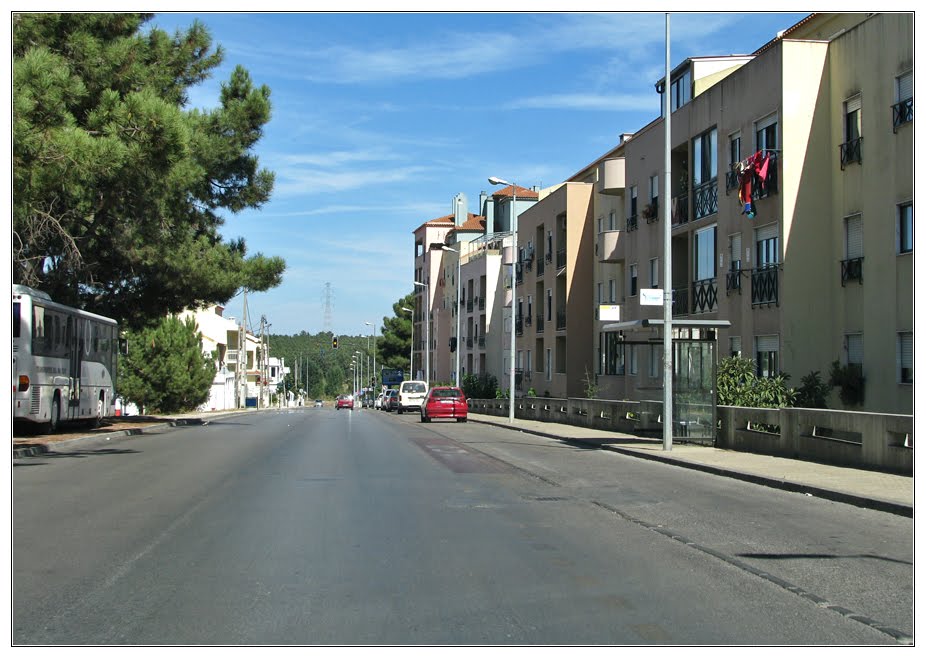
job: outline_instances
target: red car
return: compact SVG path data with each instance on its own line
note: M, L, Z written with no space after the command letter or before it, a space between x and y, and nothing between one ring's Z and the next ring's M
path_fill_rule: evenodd
M346 408L352 410L354 406L352 396L342 395L337 398L336 405L336 410L340 410L342 408Z
M421 407L421 422L429 422L433 419L442 418L455 419L459 422L467 422L468 406L466 398L462 390L457 387L431 387Z

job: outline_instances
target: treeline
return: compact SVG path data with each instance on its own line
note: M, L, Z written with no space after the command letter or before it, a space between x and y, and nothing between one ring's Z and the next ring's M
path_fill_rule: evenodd
M304 331L296 335L269 335L269 354L271 358L281 358L290 371L286 379L286 390L304 390L309 398L330 398L350 391L353 380L351 363L356 352L362 351L364 379L369 383L367 359L372 370L374 338L367 336L338 336L338 349L333 349L332 342L334 335L330 332L311 334ZM380 367L381 359L377 356L377 371Z

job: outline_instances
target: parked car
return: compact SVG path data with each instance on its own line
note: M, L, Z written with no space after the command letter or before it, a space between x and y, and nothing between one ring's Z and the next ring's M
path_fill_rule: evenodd
M316 399L314 402L314 407L318 408L323 407L323 401L320 399Z
M394 389L388 389L384 395L382 410L389 412L395 410L398 404L398 391Z
M346 395L341 395L337 397L336 405L336 409L339 410L342 408L353 410L354 404L352 396Z
M398 390L397 412L401 415L405 410L420 409L428 392L428 386L427 382L415 380L402 381Z
M381 409L384 396L384 394L379 394L376 398L374 402L374 408L377 409Z
M429 422L433 419L438 418L456 419L457 422L467 422L468 416L468 406L466 398L462 390L456 387L443 386L430 389L420 409L421 422Z

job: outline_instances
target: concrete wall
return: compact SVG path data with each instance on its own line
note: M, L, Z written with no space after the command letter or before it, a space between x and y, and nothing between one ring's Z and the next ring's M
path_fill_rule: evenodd
M718 434L713 445L718 448L750 452L857 468L869 469L913 475L913 416L801 408L765 409L718 406ZM662 436L661 401L621 401L575 398L521 398L516 400L515 417L522 419L557 423L644 436ZM469 399L469 408L472 413L509 417L508 399L488 400Z

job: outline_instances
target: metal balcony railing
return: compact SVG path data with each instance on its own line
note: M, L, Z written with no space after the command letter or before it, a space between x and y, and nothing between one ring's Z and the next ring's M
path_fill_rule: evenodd
M682 288L680 289L673 289L672 294L672 310L673 316L686 316L689 314L688 305L688 288Z
M774 304L778 306L779 300L779 266L776 264L751 270L751 279L752 287L751 292L752 306L761 306Z
M626 222L626 231L632 231L637 230L638 226L638 218L636 214L631 214L633 215L628 216Z
M477 339L477 346L484 349L486 345L486 340L485 335L479 335Z
M710 278L693 282L692 287L692 312L696 314L712 312L717 310L717 287L716 278Z
M561 249L556 252L556 268L560 269L566 266L566 249Z
M728 295L735 291L739 292L741 294L742 279L742 274L741 270L732 270L726 273L726 291Z
M899 127L906 123L912 122L914 117L914 108L913 97L892 105L893 120L892 118L893 132L896 133Z
M862 266L863 262L863 257L841 260L841 274L842 286L845 286L847 281L857 280L862 284L863 276L863 270Z
M536 316L536 333L544 333L544 317L541 313Z
M515 327L516 335L520 336L523 335L523 320L520 318L516 318L515 323Z
M862 136L840 145L840 155L841 169L844 170L847 164L856 163L861 163L862 159Z
M545 269L545 265L546 259L538 259L537 264L537 276L539 277L544 275Z
M672 205L672 210L671 221L673 226L684 224L689 221L689 198L687 193L684 193L673 198Z
M718 184L716 178L692 189L693 191L694 219L699 219L718 212Z
M559 309L556 314L556 330L564 330L566 327L566 313L565 309Z

